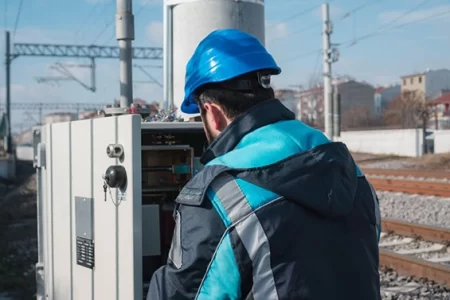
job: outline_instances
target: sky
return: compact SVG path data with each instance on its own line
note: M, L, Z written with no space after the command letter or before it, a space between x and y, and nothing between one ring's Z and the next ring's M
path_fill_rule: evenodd
M402 75L423 71L428 68L450 68L450 0L330 0L330 14L333 27L331 41L339 50L339 60L332 65L333 75L348 75L360 81L365 81L375 86L399 83ZM9 29L14 43L42 43L88 45L92 44L118 46L114 36L114 18L116 7L116 0L24 0L19 14L20 0L1 0L0 5L0 55L4 63L5 39L2 32ZM320 0L265 0L266 32L266 46L282 69L282 73L273 79L275 88L294 88L300 84L307 88L310 77L321 75L322 65L320 50L322 46ZM11 102L57 102L110 103L119 96L119 60L97 59L97 91L93 93L74 81L62 81L58 83L38 83L36 77L62 76L51 67L56 63L73 64L89 64L89 60L30 57L19 57L13 61L11 69ZM135 18L135 35L134 46L162 47L162 0L133 0L133 11ZM163 92L159 85L148 83L149 79L139 68L133 68L134 98L141 98L149 102L161 100ZM37 111L13 110L12 117L13 131L32 125L38 117ZM69 67L70 71L80 80L90 85L89 69ZM0 70L0 108L5 104L5 72ZM145 70L162 83L162 68L150 68ZM142 65L162 65L162 61L138 61L133 62Z

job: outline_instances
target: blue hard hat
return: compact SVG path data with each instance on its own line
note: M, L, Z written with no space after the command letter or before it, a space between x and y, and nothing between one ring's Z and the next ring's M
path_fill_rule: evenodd
M212 32L201 41L186 66L185 85L185 96L181 106L181 112L188 114L194 114L199 113L199 108L193 96L194 92L201 86L210 83L219 83L239 76L247 73L262 70L268 71L273 75L281 74L281 70L262 44L252 35L236 29L220 29Z

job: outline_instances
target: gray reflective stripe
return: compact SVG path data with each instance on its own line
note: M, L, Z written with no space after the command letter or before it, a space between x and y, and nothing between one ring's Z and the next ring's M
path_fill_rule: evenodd
M279 298L276 290L275 282L270 262L270 249L267 237L255 213L252 213L240 223L235 226L237 232L248 253L253 265L253 275L254 279L252 292L254 300L265 299L275 300Z
M381 216L380 209L376 192L372 185L369 183L368 183L370 187L372 195L374 202L375 209L375 213L377 229L377 233L378 235L378 231L381 225Z
M236 222L244 216L252 212L252 210L245 196L242 192L240 188L237 183L231 175L227 174L223 174L213 181L211 185L222 204L230 219L232 223Z
M211 185L220 201L225 209L230 219L235 226L234 227L247 251L249 256L252 261L253 271L253 287L252 291L253 299L257 300L264 299L278 300L278 295L276 289L275 282L270 262L270 249L268 239L261 224L249 205L247 200L237 183L231 175L225 174L216 179Z
M179 211L177 209L175 219L175 228L171 246L169 253L169 258L177 269L180 269L182 265L182 257L183 255L181 245L181 215Z

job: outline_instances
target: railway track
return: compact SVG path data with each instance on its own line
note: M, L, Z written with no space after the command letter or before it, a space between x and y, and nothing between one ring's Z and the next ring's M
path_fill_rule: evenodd
M403 179L406 177L413 177L419 179L446 179L450 180L450 172L440 171L427 171L411 169L387 169L363 168L363 172L370 178L369 181L371 182L375 189L382 191L400 192L412 194L431 195L445 197L450 197L450 182L437 182L426 180ZM380 178L380 176L384 176L389 178ZM402 178L391 178L393 177L404 177Z
M450 197L450 183L442 182L434 182L419 180L392 179L388 178L369 178L369 180L376 190L384 191L399 192L407 193L412 194L431 195L443 197Z
M446 179L450 179L450 172L442 171L427 171L412 169L390 169L368 168L362 168L363 172L368 175L385 176L407 177L426 178Z
M443 263L437 263L418 258L411 255L397 253L386 249L380 243L380 249L379 253L380 259L380 265L396 270L399 274L411 275L420 278L425 278L432 280L450 288L450 260ZM424 240L436 242L443 245L450 245L450 230L443 228L433 227L388 219L382 219L383 232L394 233L398 235L415 238L419 237ZM415 252L419 253L419 250Z

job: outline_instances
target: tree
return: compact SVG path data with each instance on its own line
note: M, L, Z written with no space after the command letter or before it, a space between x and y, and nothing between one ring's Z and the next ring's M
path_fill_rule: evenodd
M417 128L418 125L423 123L424 118L428 119L429 115L428 110L423 92L419 91L403 91L399 96L390 103L384 113L384 120L386 125L391 126L399 126L402 128Z

